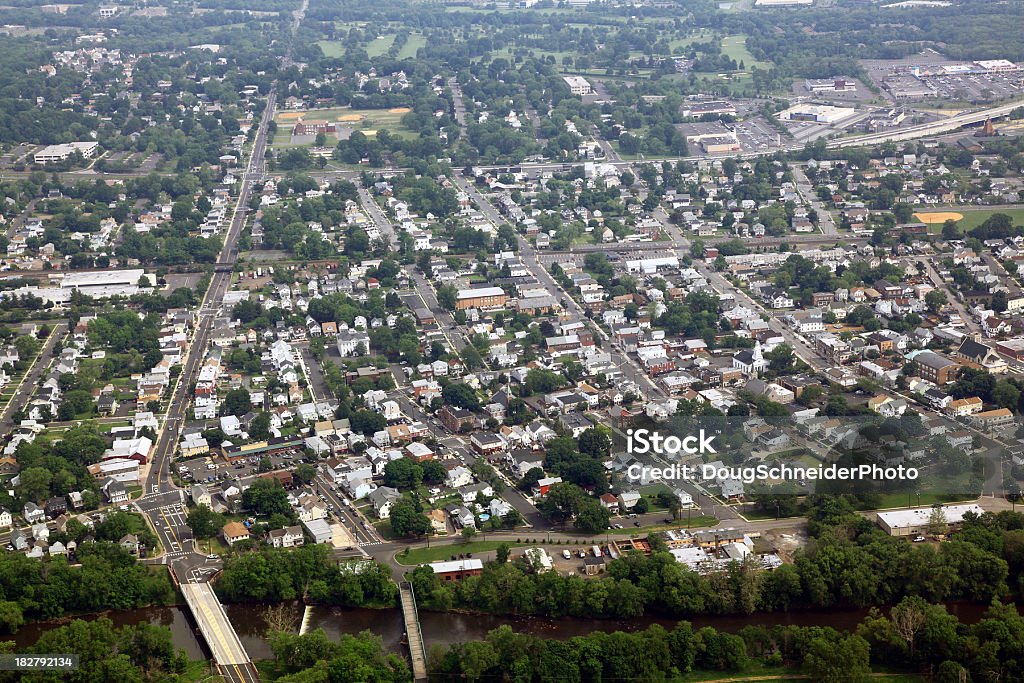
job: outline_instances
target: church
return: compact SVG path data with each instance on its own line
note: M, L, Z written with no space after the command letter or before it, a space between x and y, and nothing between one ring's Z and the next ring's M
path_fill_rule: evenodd
M753 349L745 349L733 356L733 361L732 365L733 369L739 370L744 376L751 377L758 377L768 368L768 362L763 357L760 342L757 342Z

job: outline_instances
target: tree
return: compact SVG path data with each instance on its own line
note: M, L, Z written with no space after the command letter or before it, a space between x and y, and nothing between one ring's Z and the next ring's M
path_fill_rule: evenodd
M610 512L594 499L586 499L574 522L574 527L585 533L597 533L608 528L610 520Z
M216 536L224 525L224 517L205 505L198 505L190 510L187 516L187 523L195 537L201 539L209 539Z
M641 498L633 505L632 512L639 514L643 514L649 512L649 504L646 498Z
M370 436L379 431L384 430L387 426L387 420L382 414L367 410L358 410L350 416L350 428L355 432L366 436Z
M473 389L467 384L460 382L451 382L442 389L442 398L445 404L469 410L477 410L480 406L480 400Z
M260 515L268 515L280 514L290 519L294 516L293 510L288 500L287 491L277 481L265 479L257 479L242 495L242 503L245 508L251 510Z
M438 303L446 310L453 311L456 309L457 301L457 290L453 285L445 284L438 287L436 291Z
M870 649L867 641L857 635L848 635L830 641L822 637L814 638L809 645L803 661L803 667L814 681L825 683L850 683L867 680L870 673L869 654Z
M610 437L601 427L592 427L585 430L579 437L579 451L583 454L592 456L599 459L607 458L610 454L612 442Z
M265 440L271 437L271 433L270 429L271 423L271 419L269 413L264 412L260 412L252 421L249 428L248 434L253 439Z
M30 467L21 471L20 476L19 492L24 500L31 501L41 502L49 496L52 478L52 474L49 470L42 467Z
M947 294L943 290L937 289L933 289L925 294L925 302L930 312L934 314L939 312L948 302Z
M410 458L403 457L388 462L384 469L384 485L400 489L411 489L417 487L423 480L423 470L421 466Z
M293 472L294 477L304 484L309 484L315 479L317 470L313 465L306 463L302 463L297 466Z
M230 390L226 395L222 407L222 415L229 415L240 416L244 415L251 410L252 405L250 395L248 391L242 388Z
M410 497L406 496L396 502L392 507L389 517L391 528L396 535L404 537L417 536L422 536L431 532L432 526L430 519L421 512L416 504Z

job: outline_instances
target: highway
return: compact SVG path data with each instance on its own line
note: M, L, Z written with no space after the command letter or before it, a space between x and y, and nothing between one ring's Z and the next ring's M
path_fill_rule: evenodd
M970 125L1005 116L1015 109L1024 105L1024 98L1010 102L964 113L938 121L896 129L832 139L825 144L830 149L878 145L887 142L898 142L943 134ZM778 153L798 152L804 149L804 142L798 142L773 149L724 155L702 155L682 157L669 157L647 158L643 162L610 160L605 162L617 167L627 169L638 163L655 163L666 162L675 163L681 161L691 162L719 158L751 159ZM533 163L494 165L480 165L475 167L488 171L503 170L513 166L527 173L563 172L583 162L541 162Z

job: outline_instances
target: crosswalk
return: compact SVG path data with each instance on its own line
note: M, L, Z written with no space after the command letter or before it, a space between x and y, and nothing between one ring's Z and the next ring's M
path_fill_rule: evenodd
M371 541L369 542L365 541L356 543L360 547L377 546L382 545L384 541L379 540L375 541Z

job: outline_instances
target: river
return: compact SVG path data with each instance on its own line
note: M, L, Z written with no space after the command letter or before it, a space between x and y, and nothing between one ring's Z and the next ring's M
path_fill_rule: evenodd
M555 619L422 611L419 615L426 647L483 639L487 632L507 624L517 632L548 638L565 639L595 631L638 631L657 623L671 629L678 620L658 617L644 617L625 620ZM368 630L379 636L387 650L403 651L401 611L396 608L380 610L353 608L312 607L309 630L321 628L334 640L343 634L354 634ZM868 613L868 609L815 609L749 615L699 616L688 619L696 628L710 626L723 631L736 632L748 625L766 625L829 626L842 630L853 630ZM175 647L184 649L191 659L209 658L194 621L182 605L110 612L106 614L117 626L132 625L145 622L170 628ZM244 647L253 659L269 659L273 655L264 635L267 630L264 607L249 605L225 605L227 616L236 629ZM19 648L34 644L41 634L56 627L58 623L32 623L21 628L12 638ZM947 604L947 609L965 623L975 623L984 615L987 605L957 602ZM302 606L295 602L292 606L296 630L302 615ZM93 620L98 615L89 615L80 618Z

